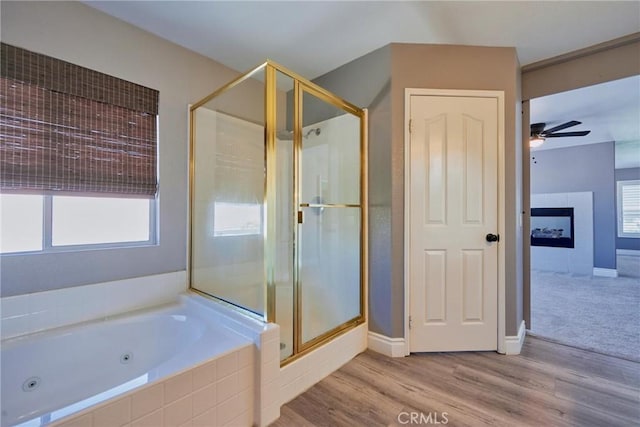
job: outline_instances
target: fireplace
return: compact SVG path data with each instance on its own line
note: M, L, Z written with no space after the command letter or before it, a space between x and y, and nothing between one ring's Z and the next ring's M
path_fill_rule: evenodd
M574 208L531 208L531 246L539 246L569 248L574 248Z

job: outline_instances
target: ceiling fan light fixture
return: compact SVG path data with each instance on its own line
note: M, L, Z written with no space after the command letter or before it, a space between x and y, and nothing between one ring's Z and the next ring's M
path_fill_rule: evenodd
M535 148L540 147L545 141L545 137L535 136L530 138L530 146L531 148Z
M539 147L544 144L546 138L568 137L585 136L592 132L588 130L582 131L558 132L559 131L582 124L581 122L572 120L547 129L545 122L536 123L530 124L530 147L533 148Z

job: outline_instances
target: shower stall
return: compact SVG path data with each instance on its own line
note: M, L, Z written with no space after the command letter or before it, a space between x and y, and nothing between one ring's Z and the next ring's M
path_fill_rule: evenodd
M253 316L280 325L280 360L284 364L365 321L367 224L366 197L366 110L357 107L272 61L267 61L207 96L190 108L190 205L189 282L192 289Z

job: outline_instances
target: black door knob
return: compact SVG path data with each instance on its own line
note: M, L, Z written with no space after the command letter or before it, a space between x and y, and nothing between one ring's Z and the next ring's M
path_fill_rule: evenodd
M486 235L486 241L489 242L495 242L499 241L499 235L490 233Z

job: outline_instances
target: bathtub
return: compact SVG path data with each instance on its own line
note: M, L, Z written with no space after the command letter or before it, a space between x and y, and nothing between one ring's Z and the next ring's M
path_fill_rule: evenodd
M4 340L1 352L1 425L27 427L51 425L65 425L69 420L80 425L124 425L137 422L149 425L183 424L198 419L201 425L221 425L232 423L251 425L253 421L254 346L250 338L241 335L220 324L219 315L212 315L208 307L196 301L199 296L180 296L177 302L147 310Z

